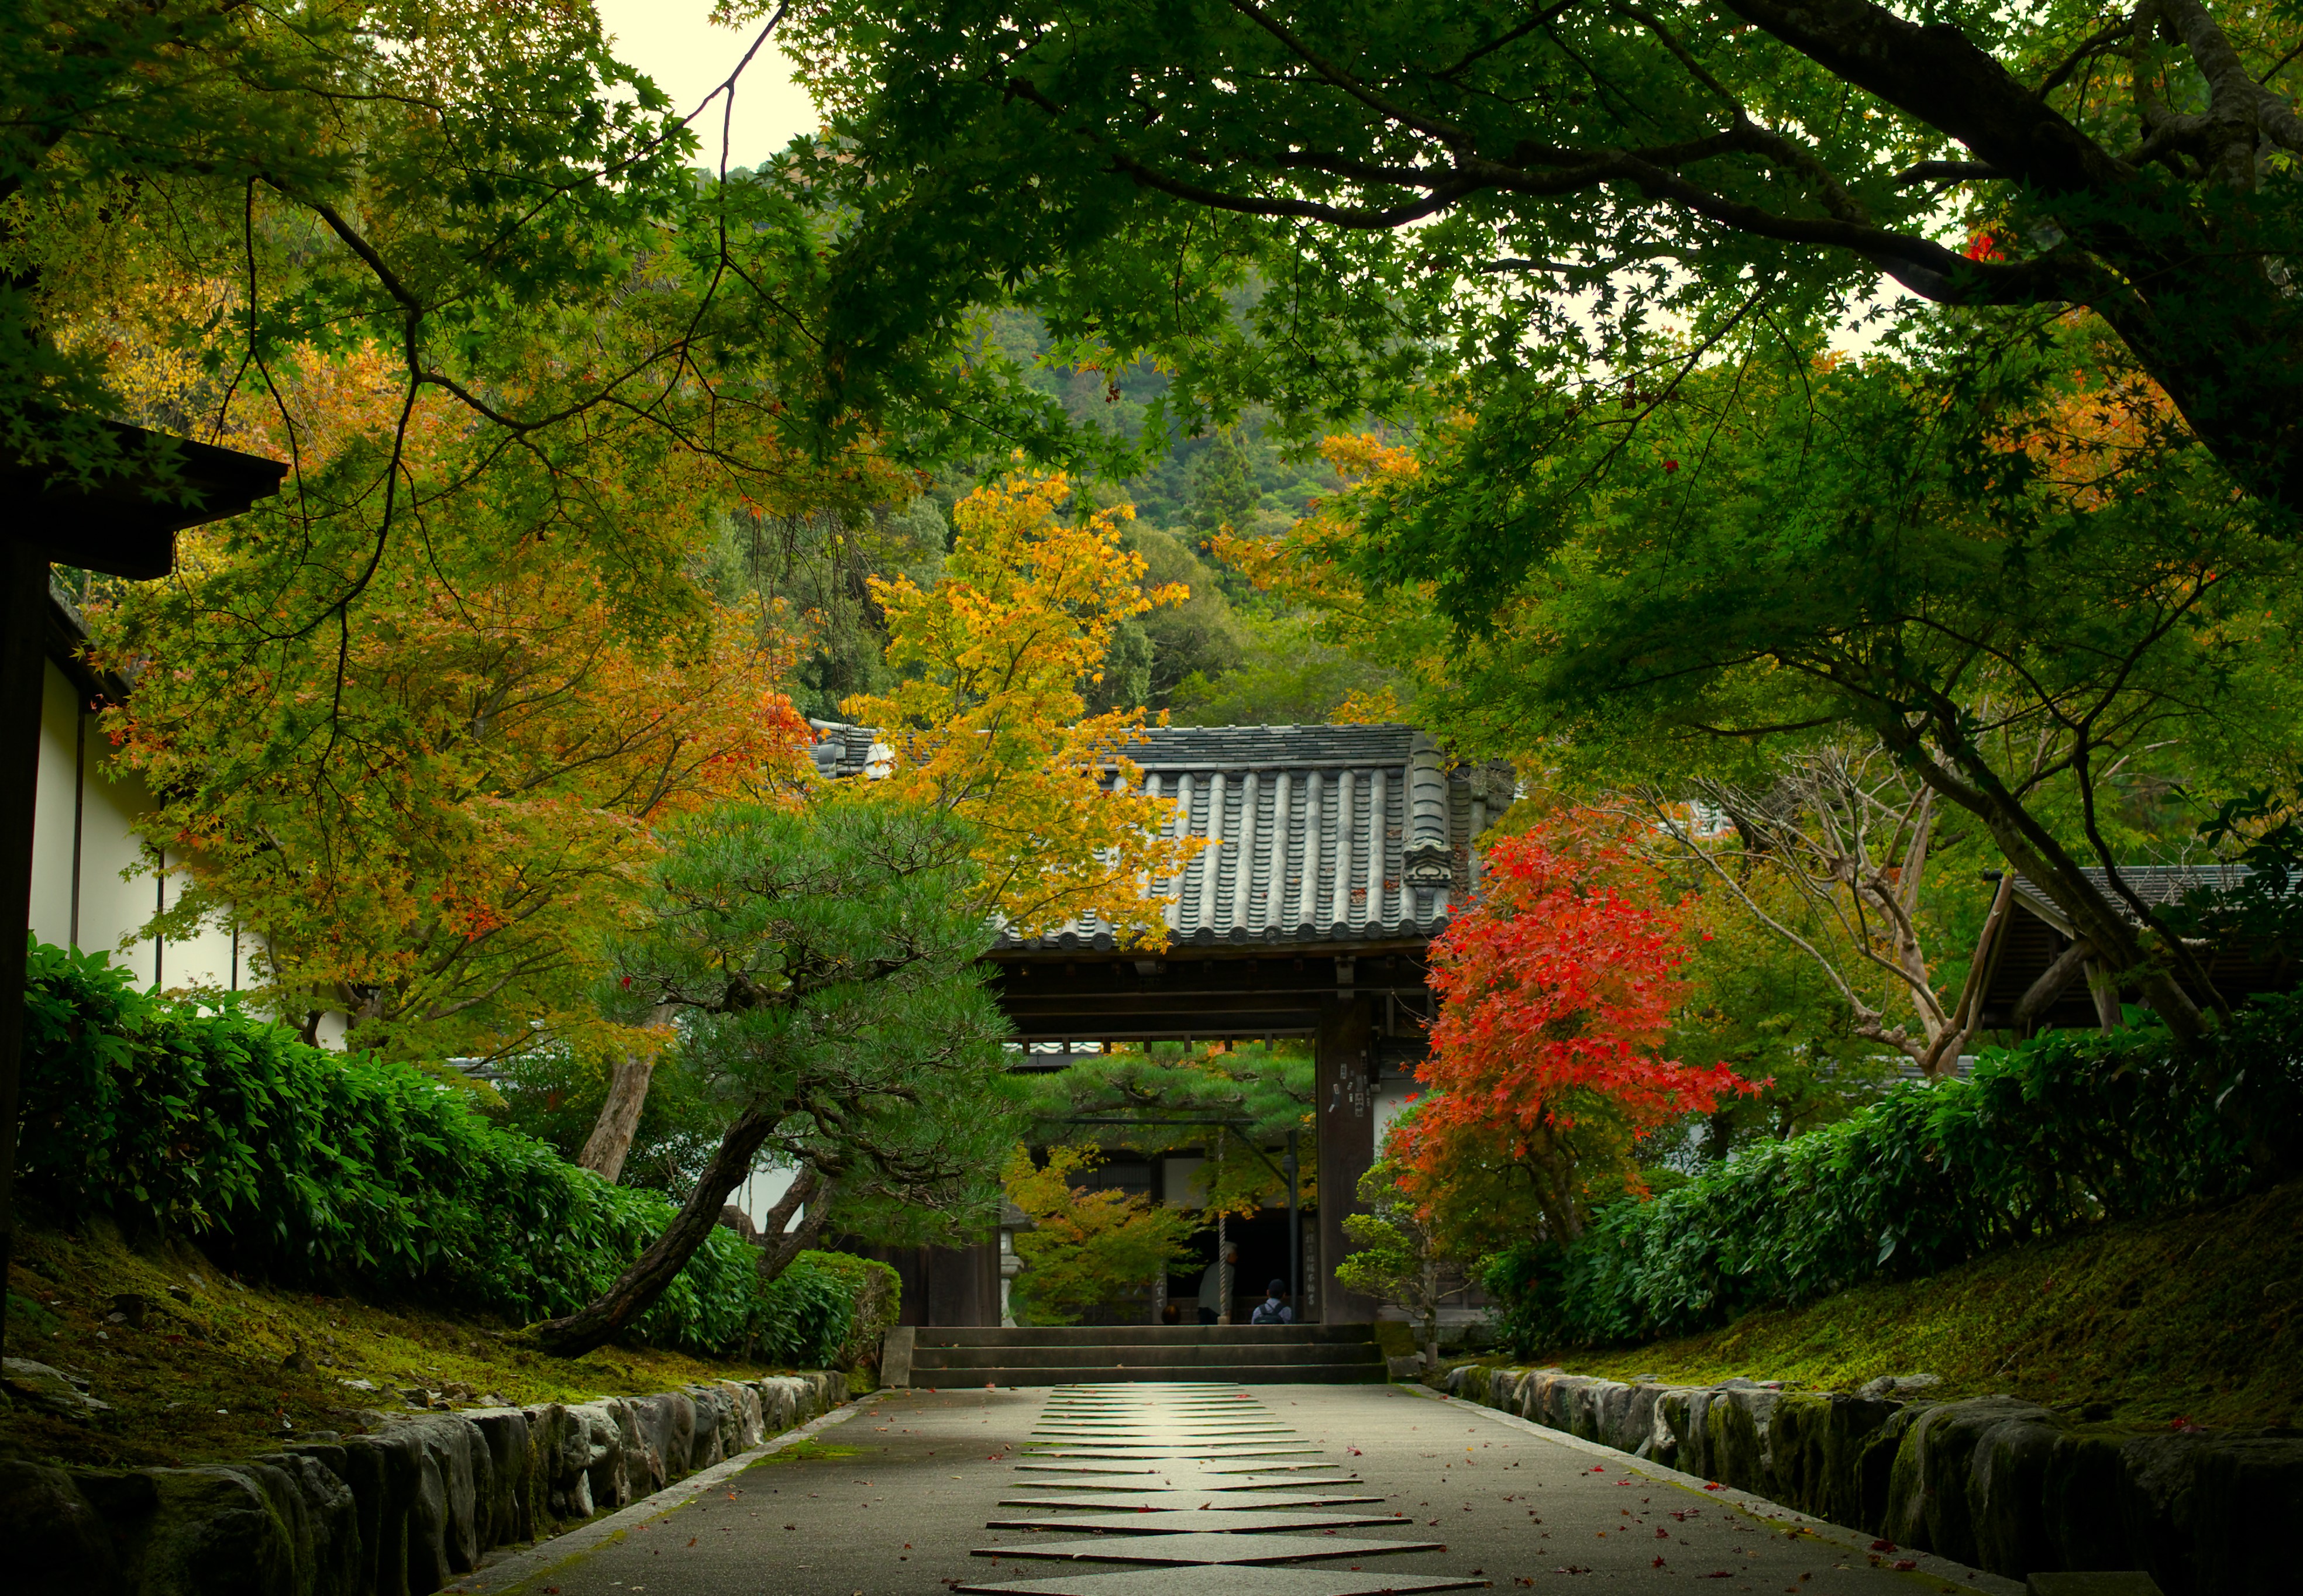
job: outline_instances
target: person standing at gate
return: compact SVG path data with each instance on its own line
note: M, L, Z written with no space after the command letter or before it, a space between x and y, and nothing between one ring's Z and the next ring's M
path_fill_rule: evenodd
M1226 1306L1231 1270L1237 1263L1238 1249L1236 1245L1227 1244L1222 1247L1218 1259L1207 1266L1202 1274L1198 1291L1199 1322L1203 1324L1219 1323Z

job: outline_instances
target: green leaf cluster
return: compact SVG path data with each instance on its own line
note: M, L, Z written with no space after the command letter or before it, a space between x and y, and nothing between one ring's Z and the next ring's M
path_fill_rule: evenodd
M659 1193L607 1185L535 1140L490 1124L455 1090L406 1065L327 1053L233 1005L214 1013L133 990L128 974L101 958L34 943L29 962L21 1190L62 1219L105 1214L127 1229L190 1232L221 1262L281 1280L365 1296L419 1298L524 1321L571 1311L602 1291L670 1221L675 1206ZM730 1231L716 1229L636 1329L644 1341L723 1353L762 1344L793 1364L828 1362L849 1335L854 1285L839 1272L812 1265L801 1280L763 1292L752 1248Z
M1756 1306L1807 1303L1873 1278L1928 1275L1993 1248L2100 1219L2137 1217L2266 1185L2303 1163L2303 997L2277 996L2242 1009L2202 1056L2130 1011L2131 1023L2112 1033L2054 1032L2012 1049L1986 1053L1969 1079L1902 1084L1850 1118L1785 1141L1755 1144L1725 1164L1649 1200L1624 1199L1599 1212L1582 1236L1565 1247L1524 1244L1502 1254L1486 1273L1503 1333L1516 1345L1623 1341L1705 1329Z
M1032 1219L1033 1228L1017 1232L1014 1245L1025 1265L1010 1294L1018 1323L1066 1325L1140 1290L1190 1254L1189 1239L1202 1225L1196 1211L1152 1201L1140 1195L1071 1184L1093 1171L1102 1157L1093 1147L1050 1147L1044 1163L1035 1163L1027 1149L1016 1148L1003 1179L1008 1199Z

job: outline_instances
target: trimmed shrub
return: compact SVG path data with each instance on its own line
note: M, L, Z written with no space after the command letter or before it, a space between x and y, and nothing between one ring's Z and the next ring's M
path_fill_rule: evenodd
M900 1278L887 1264L841 1252L805 1250L768 1289L772 1306L771 1332L766 1342L779 1361L823 1367L854 1368L865 1364L876 1365L882 1336L896 1318L900 1298Z
M195 1234L219 1260L280 1280L373 1296L417 1295L525 1322L569 1313L603 1291L671 1219L675 1206L659 1193L607 1184L540 1142L495 1126L473 1111L461 1094L410 1067L316 1049L282 1026L230 1007L212 1014L133 989L129 975L103 959L34 942L29 958L19 1188L63 1219L103 1214L129 1231L154 1228ZM812 1269L761 1288L753 1247L719 1227L635 1329L640 1340L722 1353L759 1346L787 1365L821 1364L846 1336L852 1308L820 1302L848 1289L839 1273Z
M2201 1049L2187 1052L2148 1021L2109 1033L2057 1032L1981 1057L1971 1079L1900 1085L1850 1119L1789 1140L1764 1145L1656 1197L1608 1204L1573 1244L1516 1247L1496 1259L1486 1276L1502 1339L1523 1351L1545 1343L1624 1342L1708 1329L1754 1306L1803 1304L1874 1277L1928 1275L1989 1249L2097 1219L2143 1215L2183 1204L2231 1197L2297 1167L2303 1130L2303 995L2258 999Z

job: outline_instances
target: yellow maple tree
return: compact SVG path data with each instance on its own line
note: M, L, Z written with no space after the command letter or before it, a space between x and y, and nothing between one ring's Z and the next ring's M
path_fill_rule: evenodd
M1131 945L1164 944L1168 885L1207 843L1178 834L1173 801L1149 795L1127 748L1144 740L1141 709L1087 716L1081 686L1098 682L1116 627L1125 619L1189 596L1182 584L1144 588L1145 560L1122 544L1126 508L1067 520L1059 514L1072 494L1067 477L1018 472L964 499L954 509L955 543L941 579L924 589L907 577L871 583L890 629L887 661L907 678L888 692L845 700L846 713L879 729L894 754L885 779L858 785L873 796L921 802L960 813L974 825L984 905L1013 935L1031 938L1091 919Z

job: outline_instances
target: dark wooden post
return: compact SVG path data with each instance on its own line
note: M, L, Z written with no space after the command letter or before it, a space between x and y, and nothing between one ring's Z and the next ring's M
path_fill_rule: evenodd
M1371 1019L1366 1002L1344 987L1322 1006L1316 1044L1316 1095L1318 1122L1320 1322L1329 1323L1373 1323L1378 1304L1371 1298L1342 1288L1333 1273L1351 1247L1342 1226L1346 1214L1365 1209L1356 1197L1358 1182L1373 1161L1373 1090L1370 1079Z
M13 1183L18 1133L24 998L45 657L44 638L48 563L41 549L13 539L0 539L0 1285L4 1283L13 1253ZM0 1349L4 1349L4 1316L0 1315Z
M1299 1214L1299 1132L1292 1128L1286 1134L1286 1146L1283 1169L1286 1181L1286 1220L1289 1241L1289 1270L1287 1284L1291 1302L1295 1306L1300 1319L1303 1312L1303 1280L1301 1244L1302 1239Z

